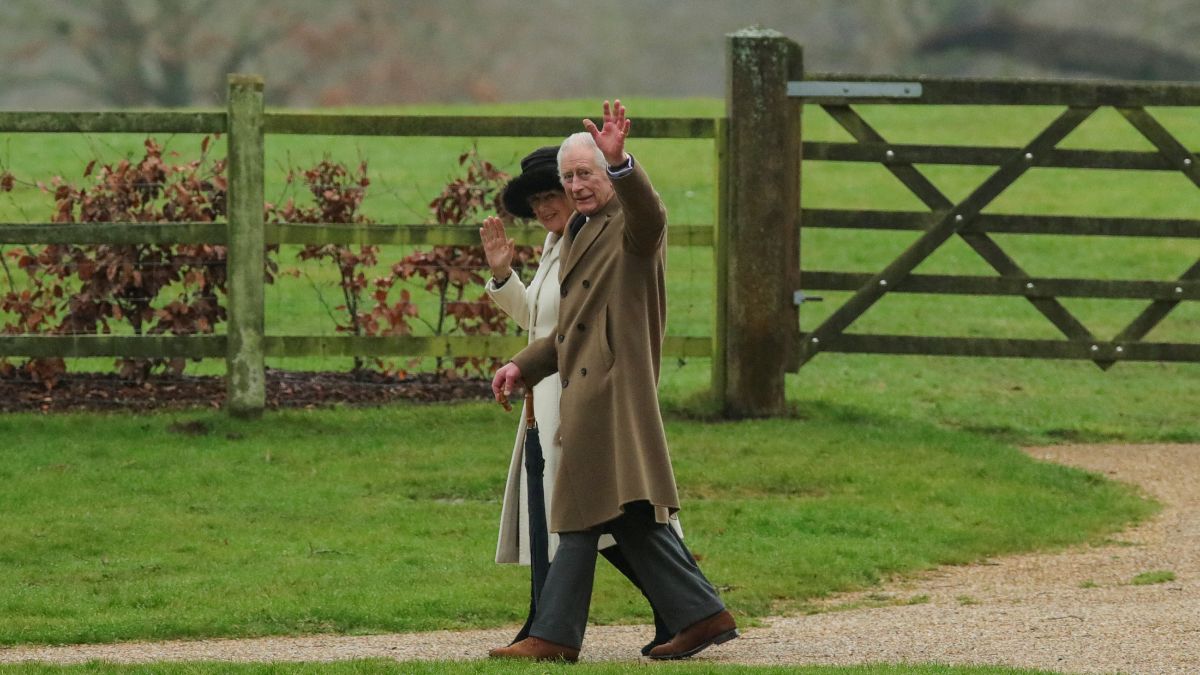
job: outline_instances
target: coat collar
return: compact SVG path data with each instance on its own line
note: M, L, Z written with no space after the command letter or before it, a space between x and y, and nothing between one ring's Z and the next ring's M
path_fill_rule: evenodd
M559 253L562 249L561 242L565 237L548 231L542 247L542 257L545 258L549 257L553 258L557 258Z
M559 260L564 243L564 238L553 233L547 233L538 267L533 280L531 282L531 286L537 285L539 279L543 278L552 265Z
M607 204L597 213L589 217L587 222L579 231L578 235L570 241L570 245L566 252L566 258L561 264L560 279L565 279L573 268L596 240L615 215L620 212L620 202L615 193Z

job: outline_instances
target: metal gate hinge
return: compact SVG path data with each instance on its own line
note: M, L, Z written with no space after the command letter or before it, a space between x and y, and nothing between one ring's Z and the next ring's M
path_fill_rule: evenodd
M807 295L801 290L796 290L793 294L793 304L799 306L806 302L819 302L823 301L823 298L818 296L811 296Z

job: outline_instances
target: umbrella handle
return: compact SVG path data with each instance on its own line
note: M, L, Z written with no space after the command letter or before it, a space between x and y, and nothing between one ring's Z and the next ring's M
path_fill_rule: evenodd
M531 429L536 426L536 422L534 414L534 403L532 387L527 387L525 394L525 420L527 428Z

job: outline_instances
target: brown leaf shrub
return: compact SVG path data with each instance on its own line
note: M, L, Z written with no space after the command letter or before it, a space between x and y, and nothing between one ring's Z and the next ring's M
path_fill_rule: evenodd
M33 333L67 335L112 333L114 323L126 323L135 335L211 333L227 315L217 296L226 289L225 246L201 244L53 244L37 250L8 251L26 276L26 288L19 290L11 278L9 291L0 302L0 308L16 317L2 326L5 333ZM225 215L227 188L225 161L208 159L210 136L201 141L201 156L196 160L176 164L164 160L162 147L151 137L144 142L144 156L135 163L125 159L98 167L95 159L86 166L82 177L91 179L88 185L75 186L58 177L37 186L54 197L55 207L51 220L56 223L110 223L212 222ZM116 366L123 376L142 381L154 372L182 373L185 359L119 359ZM61 359L33 359L18 367L4 361L3 373L23 372L50 387L65 370ZM0 186L8 182L0 176Z
M337 331L356 335L403 336L412 334L414 320L425 323L434 335L506 334L510 325L506 317L485 294L469 292L484 283L487 265L482 246L435 246L428 250L417 250L387 267L384 273L368 280L367 273L379 263L379 246L330 245L306 245L297 256L302 260L318 260L337 266L343 303L335 309L343 313L335 318ZM369 183L365 161L353 173L346 166L326 159L311 170L290 172L289 183L302 183L313 200L310 206L299 207L292 199L280 207L267 207L271 222L342 223L372 224L360 211ZM458 162L466 174L451 180L429 206L436 223L475 227L485 214L495 212L510 220L500 202L500 192L510 176L479 157L476 147L460 155ZM460 356L447 364L443 357L435 360L438 373L451 377L490 372L499 360ZM408 287L395 291L402 282L417 286L437 296L439 311L437 319L423 319ZM514 267L519 270L534 257L534 248L521 245L514 258ZM373 364L385 373L403 376L407 371L396 364L374 359ZM355 359L356 372L364 367L363 359Z
M122 323L135 335L211 334L227 315L220 297L226 290L226 247L218 245L192 244L54 245L0 252L25 277L19 285L5 263L9 290L0 295L1 333L35 335L111 334ZM354 335L411 336L415 320L424 323L436 335L506 335L511 323L484 293L475 293L488 267L482 246L435 246L428 250L416 250L370 277L380 267L379 246L305 245L296 257L337 266L342 297L335 330ZM93 159L82 172L87 184L76 186L58 177L37 186L54 197L53 223L113 222L118 223L209 222L225 217L228 186L224 161L208 158L211 137L202 139L200 158L179 164L165 160L162 146L149 137L140 160L101 164ZM354 170L326 158L310 169L291 171L287 183L302 186L313 200L303 207L291 199L282 205L264 204L268 223L321 223L372 224L361 210L370 182L365 161ZM486 213L497 213L510 222L500 202L500 193L509 176L484 160L473 147L457 159L465 174L450 181L428 207L437 224L474 227ZM0 358L0 377L25 376L50 388L67 370L62 358L34 358L18 365ZM157 373L182 374L187 360L121 358L115 363L122 376L142 381ZM438 373L452 377L486 373L500 363L496 358L436 359ZM422 318L412 293L417 287L437 296L439 310L436 320ZM512 265L519 271L535 257L534 247L519 246ZM375 358L370 362L385 373L406 375L405 369ZM16 180L8 170L0 174L0 191L11 191ZM264 280L273 283L278 267L269 255ZM353 370L362 372L365 360L357 358Z
M466 246L436 246L428 251L416 251L392 267L392 273L402 279L423 278L425 289L438 294L440 311L434 330L435 335L461 334L466 335L506 334L509 324L507 317L484 293L467 295L487 280L483 275L488 266L482 245ZM452 180L429 205L436 223L446 225L475 225L486 214L495 213L510 224L513 217L504 210L501 198L502 191L510 176L479 156L477 146L459 155L458 162L466 174ZM447 375L488 374L504 362L498 358L456 357L448 369L442 359L437 359L437 368ZM530 262L535 254L533 247L517 246L512 266L518 271Z
M309 170L292 170L286 178L289 185L301 184L313 198L310 206L298 206L293 198L278 206L267 204L267 220L276 223L335 223L368 225L372 221L359 212L370 182L367 176L367 162L361 162L355 174L344 165L326 158ZM379 247L370 245L355 247L337 244L311 244L303 246L296 256L302 261L313 260L335 265L338 270L343 303L335 308L344 315L334 317L336 331L358 335L401 334L406 333L381 333L374 312L363 310L364 293L371 284L366 277L366 271L377 264ZM353 370L358 373L364 369L364 359L355 356ZM403 323L405 314L402 310L397 318ZM292 276L299 276L299 269L292 269ZM372 296L379 304L378 295L378 289Z

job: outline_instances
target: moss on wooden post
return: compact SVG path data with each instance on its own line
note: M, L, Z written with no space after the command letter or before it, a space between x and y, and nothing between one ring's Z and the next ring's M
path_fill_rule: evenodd
M801 153L800 106L787 96L787 81L802 79L801 47L774 31L749 29L727 35L728 199L726 218L718 241L729 246L723 257L728 284L725 307L725 387L719 394L727 417L751 417L779 415L785 412L784 374L794 362L799 329L793 291L799 288L799 198Z
M228 165L229 183L228 206L228 254L227 293L228 300L227 405L231 414L243 417L260 416L265 405L265 382L263 340L264 330L264 161L263 82L262 77L251 75L230 75L228 97Z
M715 305L713 315L711 373L711 391L724 406L728 380L728 366L726 357L728 302L728 261L729 237L728 222L729 156L728 152L729 140L727 119L721 118L716 121L714 143L715 189L715 219L713 235L714 289Z

